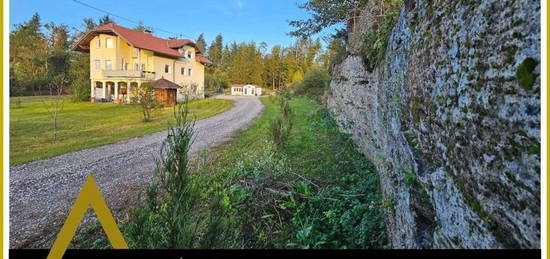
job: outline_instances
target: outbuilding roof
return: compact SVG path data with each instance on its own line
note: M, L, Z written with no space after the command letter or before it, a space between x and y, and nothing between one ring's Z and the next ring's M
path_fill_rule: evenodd
M231 87L243 87L248 85L252 86L256 88L261 88L260 86L249 84L232 84Z
M179 85L168 80L164 78L161 78L152 82L153 86L156 89L179 89L180 87Z
M90 48L90 42L97 34L110 34L119 36L127 42L137 48L153 51L155 53L175 58L180 58L185 56L177 50L183 46L193 46L196 50L196 57L199 62L203 64L212 64L212 62L202 55L202 50L200 50L194 42L188 39L164 39L156 37L150 33L142 32L131 29L111 23L109 23L97 27L85 34L76 44L73 49L77 51L88 52Z

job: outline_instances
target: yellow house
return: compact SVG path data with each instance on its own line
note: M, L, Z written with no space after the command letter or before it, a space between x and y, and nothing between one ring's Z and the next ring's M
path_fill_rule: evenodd
M179 86L177 90L177 101L181 101L187 93L191 99L204 98L204 75L205 65L212 64L202 53L193 41L186 39L163 39L146 32L141 32L110 23L97 27L90 31L78 41L73 49L77 51L90 53L91 102L106 102L129 103L133 94L145 82L159 82L167 80Z

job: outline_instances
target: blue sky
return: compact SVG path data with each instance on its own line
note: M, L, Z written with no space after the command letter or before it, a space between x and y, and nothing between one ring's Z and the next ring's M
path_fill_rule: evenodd
M290 45L295 39L286 34L293 29L288 24L288 20L299 19L308 17L307 11L297 8L297 4L305 0L198 0L192 1L170 0L135 1L119 0L79 0L86 3L132 20L141 20L147 25L173 32L181 33L186 37L195 39L203 32L207 42L209 45L218 33L222 33L225 42L265 41L269 47L278 44L285 46ZM75 27L80 28L82 23L82 19L88 17L97 18L105 14L99 11L86 7L71 0L11 0L10 5L10 21L11 29L16 24L26 21L36 12L40 13L43 23L49 22L62 23ZM115 21L122 26L132 27L136 25L115 17ZM172 35L156 31L156 35L162 37L168 37ZM315 37L328 34L329 31Z

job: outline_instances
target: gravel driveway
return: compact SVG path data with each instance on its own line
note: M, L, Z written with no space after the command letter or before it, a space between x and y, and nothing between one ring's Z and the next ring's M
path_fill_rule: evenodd
M50 248L88 174L93 174L112 212L117 216L123 215L127 208L135 204L139 193L152 181L152 171L154 164L154 157L158 156L160 146L167 133L165 131L106 145L74 152L43 160L28 163L10 168L10 230L10 248ZM222 96L217 98L231 99L235 101L234 107L222 114L195 122L196 139L191 148L191 153L196 153L228 141L237 130L245 128L261 113L263 106L257 97L240 97ZM91 223L90 209L84 223Z

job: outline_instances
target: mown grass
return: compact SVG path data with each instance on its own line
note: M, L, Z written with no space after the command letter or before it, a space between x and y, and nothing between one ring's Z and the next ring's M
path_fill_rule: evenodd
M173 122L173 107L167 107L154 113L151 122L143 122L140 107L136 105L124 105L81 102L71 102L68 98L59 116L57 141L53 141L52 121L44 103L49 101L47 97L15 97L10 99L10 165L15 165L27 162L51 157L69 152L106 144L165 130L168 122ZM233 102L229 100L213 99L205 99L189 102L190 116L197 119L202 119L216 115L229 109L233 106Z

